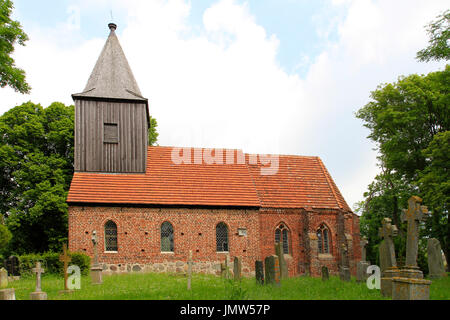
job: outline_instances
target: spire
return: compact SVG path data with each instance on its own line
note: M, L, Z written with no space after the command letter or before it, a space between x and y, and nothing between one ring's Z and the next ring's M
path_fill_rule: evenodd
M108 26L110 30L109 36L85 88L83 92L72 96L77 97L85 97L108 98L122 99L141 100L146 100L141 93L115 32L117 25L111 22Z

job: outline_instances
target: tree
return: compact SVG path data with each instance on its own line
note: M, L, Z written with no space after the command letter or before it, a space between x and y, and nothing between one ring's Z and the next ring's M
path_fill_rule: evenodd
M439 20L430 23L427 28L427 32L430 38L428 47L418 52L416 57L419 61L426 62L433 60L439 61L440 60L450 60L450 10L448 10L436 18Z
M7 244L8 244L12 237L12 235L11 233L5 225L0 224L0 251L4 248L5 248Z
M29 93L31 89L27 83L25 78L25 74L24 70L20 69L15 66L15 62L11 55L14 51L14 45L17 43L23 46L28 39L28 37L22 29L22 27L18 21L14 21L10 18L13 7L12 1L8 0L0 0L0 87L4 87L8 86L21 93Z
M450 94L450 67L448 64L444 71L434 72L427 75L411 75L407 77L400 77L397 83L380 85L371 95L372 101L358 111L356 115L370 131L368 138L376 143L379 153L378 162L382 172L377 176L366 194L364 203L360 205L362 233L375 241L369 247L379 242L377 232L383 217L390 217L400 230L400 239L396 244L399 255L404 254L404 246L401 241L405 241L404 231L406 226L399 219L400 210L407 206L407 199L414 194L421 196L432 213L432 219L427 220L426 227L422 231L422 235L438 237L449 260L448 185L450 178L448 172L450 165L448 157L448 131L450 127ZM424 246L422 245L419 253L419 262L425 271ZM377 252L376 248L367 248L374 258Z
M157 131L157 127L158 125L156 119L150 116L150 124L148 136L149 142L148 141L149 146L152 146L156 144L159 135Z

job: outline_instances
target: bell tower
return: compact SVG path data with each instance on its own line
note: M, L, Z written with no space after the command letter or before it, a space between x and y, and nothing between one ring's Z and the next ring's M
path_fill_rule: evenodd
M117 25L110 23L108 26L110 30L109 36L83 92L72 95L75 105L75 129L74 162L75 172L118 173L145 173L147 156L149 119L148 100L142 96L116 34Z

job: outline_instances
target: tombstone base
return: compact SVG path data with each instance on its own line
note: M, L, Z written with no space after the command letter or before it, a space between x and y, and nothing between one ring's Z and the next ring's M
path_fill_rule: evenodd
M102 284L102 270L104 270L100 267L92 267L90 271L91 273L91 283L94 284Z
M346 267L341 267L340 272L340 279L347 282L351 281L351 277L350 268Z
M380 280L380 290L382 295L388 297L392 297L392 278L394 277L398 277L400 274L400 270L396 267L391 267L384 271L383 276Z
M74 292L74 290L62 290L57 293L61 295L64 294L69 294Z
M15 297L15 292L14 288L10 288L8 289L4 289L0 290L0 300L16 300Z
M356 281L359 282L364 282L366 281L368 277L367 270L369 266L369 262L365 261L360 261L359 263L358 261L357 268Z
M414 279L399 277L394 277L392 280L392 296L393 300L429 300L430 292L430 287L431 281L422 279Z
M45 292L34 292L30 293L30 300L47 300L47 293Z
M413 279L423 279L423 273L418 267L414 266L406 266L400 270L400 274L399 277Z

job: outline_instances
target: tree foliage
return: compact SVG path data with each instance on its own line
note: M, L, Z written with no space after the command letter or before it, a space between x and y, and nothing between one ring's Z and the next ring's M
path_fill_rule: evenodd
M422 50L417 53L417 58L419 61L428 62L432 60L444 60L448 61L450 58L450 10L448 10L439 16L438 16L436 21L430 23L427 27L427 32L429 36L429 46Z
M0 224L0 251L5 248L7 244L8 244L12 237L12 235L11 233L5 225Z
M0 212L6 216L6 223L13 236L7 248L9 252L20 254L35 252L45 252L49 250L60 250L62 243L67 241L68 221L68 207L66 200L73 173L74 151L74 107L55 102L45 109L40 105L29 102L13 108L0 117ZM157 140L156 125L156 120L153 120L153 129L150 133L150 140L155 144Z
M404 248L406 225L400 221L400 213L407 205L408 198L413 195L420 195L432 213L432 218L427 221L422 230L422 236L432 236L439 239L448 259L449 253L449 227L448 220L449 176L448 169L450 165L448 156L450 121L449 113L450 105L450 65L443 70L420 76L415 74L405 77L400 77L397 83L380 85L371 95L372 100L355 114L371 132L368 138L376 143L379 153L378 162L381 172L370 185L365 195L365 201L359 205L358 210L362 213L361 222L361 231L369 240L368 256L378 262L376 243L380 242L378 230L384 217L389 217L399 229L399 238L395 240L397 252L401 260L405 253ZM420 246L419 262L422 269L427 269L424 257L426 246L422 242Z
M0 0L0 87L4 87L8 86L21 93L29 93L31 89L27 83L25 77L25 71L15 66L15 61L11 56L14 51L14 44L24 45L28 38L22 27L18 21L15 21L10 18L13 7L12 1L8 0Z

